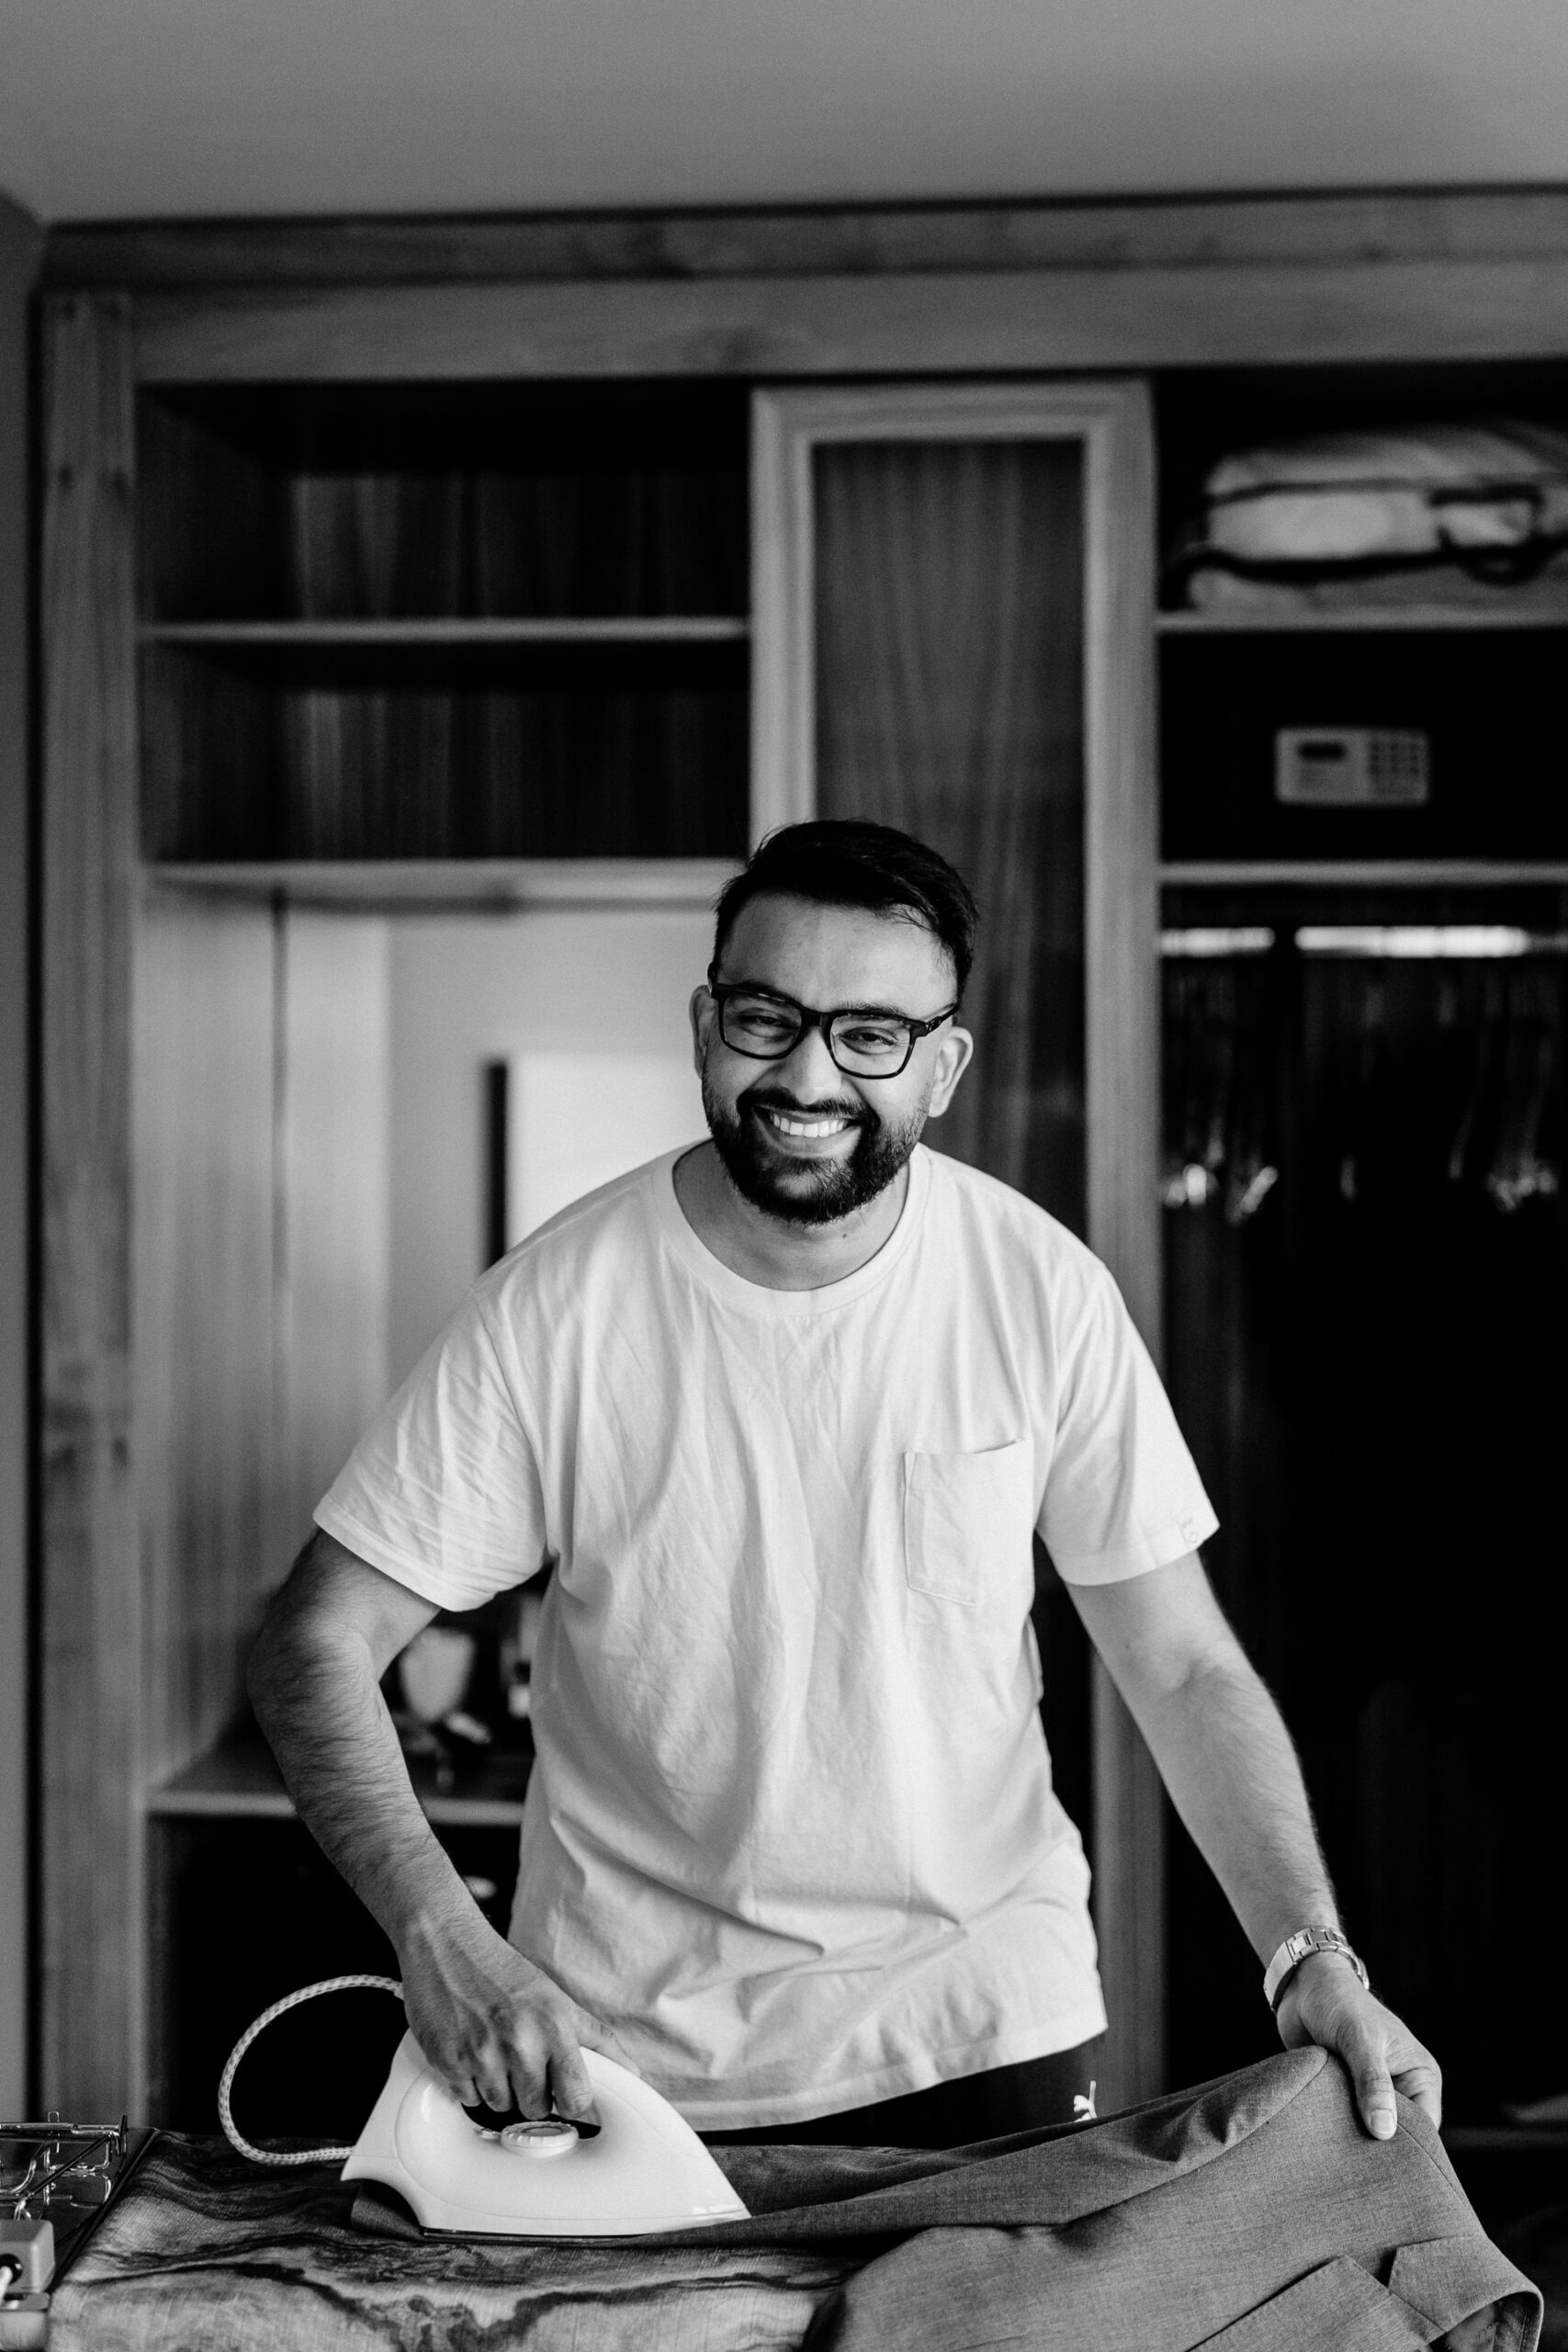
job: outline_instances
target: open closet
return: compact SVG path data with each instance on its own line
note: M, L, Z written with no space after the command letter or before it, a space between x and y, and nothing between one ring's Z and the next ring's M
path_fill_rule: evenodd
M1551 596L1270 607L1190 597L1187 529L1222 458L1312 429L1504 414L1568 428L1568 216L1547 195L975 208L650 220L61 233L43 300L39 2085L52 2103L200 2124L212 2056L282 1978L356 1963L360 1932L243 1731L243 1655L337 1461L461 1286L532 1212L513 1181L546 1102L597 1054L662 1070L649 1119L678 1118L684 992L702 974L713 893L761 831L818 809L909 822L976 872L993 920L975 995L983 1056L943 1146L1030 1190L1108 1259L1167 1374L1222 1519L1213 1578L1295 1730L1349 1921L1380 1984L1447 2058L1458 2129L1498 2133L1568 2083L1551 2006L1520 1947L1550 1858L1553 1482L1563 1410L1563 987L1568 856L1558 684L1568 622ZM1269 2047L1256 1963L1165 1806L1148 1760L1043 1562L1038 1615L1058 1771L1088 1832L1117 2069L1104 2099L1142 2097ZM420 1780L433 1821L499 1911L527 1761L525 1738L465 1781ZM1283 738L1303 775L1355 757L1426 764L1398 806L1279 792Z

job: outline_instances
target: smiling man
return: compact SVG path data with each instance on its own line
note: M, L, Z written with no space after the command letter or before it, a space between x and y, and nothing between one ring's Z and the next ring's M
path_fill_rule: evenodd
M710 1141L630 1174L565 1212L491 1269L348 1462L256 1649L252 1692L303 1815L397 1946L410 2020L426 2053L464 2099L591 2113L581 2044L627 2058L707 2133L948 2145L1089 2112L1104 2022L1080 1839L1053 1792L1030 1612L1037 1529L1258 1954L1286 2041L1320 2041L1344 2056L1369 2131L1394 2129L1393 2081L1437 2114L1438 2075L1427 2053L1371 1996L1340 1928L1289 1736L1213 1600L1196 1550L1216 1524L1156 1374L1105 1269L1042 1208L920 1142L952 1099L973 1050L959 1017L976 923L968 889L935 853L888 828L825 820L774 834L720 898L713 963L691 1012ZM414 1802L378 1679L437 1608L472 1608L553 1563L534 1675L536 1748L509 1940L480 1917Z

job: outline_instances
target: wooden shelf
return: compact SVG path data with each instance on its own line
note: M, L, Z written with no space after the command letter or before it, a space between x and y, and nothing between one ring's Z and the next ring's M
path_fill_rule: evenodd
M1449 605L1326 608L1287 613L1272 611L1168 611L1156 614L1155 629L1162 637L1321 633L1359 634L1380 631L1407 633L1506 630L1568 630L1568 604L1551 607L1521 605L1497 609Z
M265 619L143 624L137 631L140 643L197 649L276 650L405 648L468 648L555 646L689 646L744 641L751 635L749 618L732 616L529 618L449 618L299 620Z
M157 1820L246 1819L290 1819L298 1816L269 1749L254 1732L235 1734L148 1794L143 1811ZM513 1826L520 1823L532 1758L528 1751L491 1751L462 1771L452 1788L439 1789L429 1769L412 1763L410 1775L423 1809L433 1824L474 1826Z
M1157 868L1158 882L1165 887L1233 887L1274 886L1433 888L1437 888L1568 887L1568 861L1438 860L1304 861L1297 860L1207 860L1162 862Z
M605 906L707 910L737 867L724 860L602 859L521 860L147 862L141 867L144 887L234 899L378 912L422 910L508 911L528 908L571 910Z

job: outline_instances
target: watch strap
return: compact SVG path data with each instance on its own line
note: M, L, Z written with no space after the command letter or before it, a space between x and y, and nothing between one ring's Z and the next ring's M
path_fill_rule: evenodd
M1275 2010L1292 1975L1305 1958L1320 1952L1335 1953L1349 1961L1364 1986L1370 1990L1370 1978L1365 1965L1338 1928L1326 1925L1313 1925L1295 1931L1280 1944L1268 1964L1263 1980L1263 1995L1271 2010Z

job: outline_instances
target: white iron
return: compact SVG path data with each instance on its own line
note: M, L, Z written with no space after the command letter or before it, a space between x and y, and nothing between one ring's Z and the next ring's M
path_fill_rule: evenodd
M330 1980L290 1996L255 2020L230 2057L220 2088L220 2117L233 2145L257 2163L295 2165L346 2156L342 2179L377 2181L399 2194L424 2230L454 2234L585 2239L660 2233L748 2218L748 2211L691 2126L666 2099L631 2072L591 2049L582 2052L602 2127L591 2136L562 2118L515 2122L497 2132L475 2123L429 2064L411 2031L400 2041L387 2082L354 2147L278 2152L255 2147L234 2128L229 2099L238 2064L256 2035L278 2014L323 1992L359 1988L402 1991L392 1980L362 1976Z
M411 2031L399 2045L389 2079L344 2169L342 2178L376 2180L399 2193L425 2230L465 2234L581 2238L663 2233L747 2217L747 2211L694 2131L661 2096L626 2069L590 2049L582 2052L603 2126L595 2136L580 2136L570 2121L520 2122L499 2133L478 2127L426 2062Z

